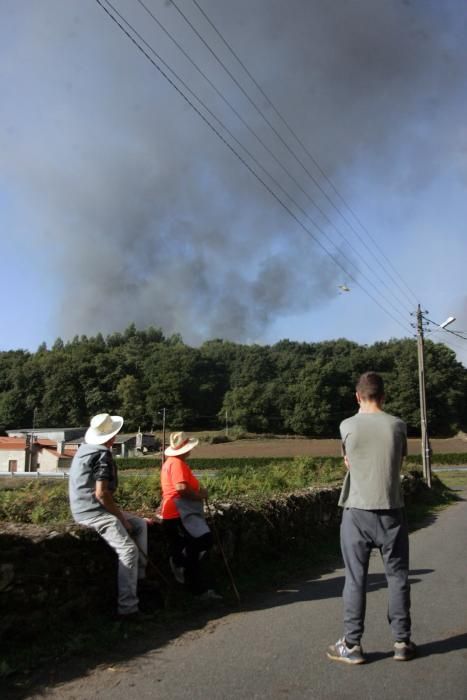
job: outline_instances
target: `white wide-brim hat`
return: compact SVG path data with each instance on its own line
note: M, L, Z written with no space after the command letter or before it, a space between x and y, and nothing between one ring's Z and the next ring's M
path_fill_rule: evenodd
M190 451L199 444L199 440L195 438L189 437L183 432L170 433L170 446L165 449L165 456L178 456L186 453Z
M118 433L123 426L124 420L121 416L112 416L107 413L102 413L93 417L90 422L90 426L86 432L84 440L88 444L104 444Z

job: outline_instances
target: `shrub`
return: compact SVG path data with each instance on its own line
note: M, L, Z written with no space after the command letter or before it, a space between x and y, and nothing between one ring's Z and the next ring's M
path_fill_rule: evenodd
M161 461L160 457L156 455L152 455L151 457L140 457L118 458L116 462L119 471L122 470L133 469L152 470L150 469L159 470L161 465Z
M141 476L132 476L126 477L120 480L116 499L120 507L125 510L134 511L142 515L153 515L160 502L161 495L159 474L147 477Z
M24 487L9 491L0 491L0 520L41 524L68 521L71 517L68 502L67 484L62 482L58 484L53 484L35 481L27 483Z
M229 437L234 440L248 439L248 435L246 431L240 426L234 426L230 428L229 429Z
M467 465L467 453L450 453L440 454L434 453L432 456L432 464L436 466L451 465ZM418 454L416 455L409 455L406 460L407 465L422 465L422 456Z
M226 435L221 434L217 435L214 435L210 440L210 444L221 444L231 442L231 438Z

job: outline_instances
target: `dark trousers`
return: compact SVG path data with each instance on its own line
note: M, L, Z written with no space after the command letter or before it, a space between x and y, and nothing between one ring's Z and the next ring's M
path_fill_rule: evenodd
M373 548L379 549L384 565L388 586L388 618L395 641L409 639L411 632L410 603L410 585L408 580L409 554L408 528L404 509L378 510L370 511L346 507L343 512L341 527L341 547L345 565L345 583L343 595L344 607L344 632L346 641L351 645L359 644L364 630L367 578L370 555Z
M197 595L201 594L211 587L203 576L200 559L200 552L207 552L211 549L213 542L212 533L209 532L197 538L191 536L183 526L180 518L163 520L163 528L168 541L170 555L173 559L174 563L177 567L184 567L185 571L185 583L187 587L193 594Z

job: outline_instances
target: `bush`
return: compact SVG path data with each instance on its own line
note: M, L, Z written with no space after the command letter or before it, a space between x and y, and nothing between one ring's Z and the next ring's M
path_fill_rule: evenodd
M149 470L153 469L159 471L161 464L161 460L159 456L153 455L150 457L141 457L117 458L116 462L119 472L120 470L135 469L144 469Z
M467 453L452 453L440 454L434 453L432 456L432 464L436 466L451 465L467 465ZM406 460L407 465L422 465L422 456L418 454L416 455L409 455Z
M210 440L210 444L221 444L231 442L231 439L226 435L221 434L213 436Z
M234 426L230 428L229 429L229 437L234 440L248 439L248 435L246 431L240 426Z
M37 481L27 483L24 487L11 490L0 490L0 520L38 524L42 524L54 522L63 522L71 519L71 514L69 509L67 483L52 484Z
M345 473L341 457L316 458L308 457L289 458L236 458L220 460L210 459L189 460L193 470L216 470L215 476L206 475L202 480L209 490L211 500L222 499L258 502L263 502L273 496L295 492L305 488L341 483ZM23 483L15 489L0 489L0 520L39 524L63 522L71 519L68 502L67 483L62 481L58 483L36 480ZM159 469L155 467L150 475L122 475L115 499L123 509L137 512L142 515L153 515L160 501L160 488ZM435 455L434 464L458 464L467 462L465 454ZM406 474L422 461L419 455L408 457L404 469ZM128 463L127 468L135 468L134 463L143 461L142 467L151 468L145 460L126 459L118 461Z
M141 515L149 516L153 515L160 502L161 494L159 473L148 477L138 476L138 475L126 477L120 480L116 498L119 505L123 510L134 511Z
M222 469L215 477L208 477L202 481L208 488L212 498L222 498L241 499L250 498L261 501L273 495L284 493L289 493L313 486L341 482L343 477L343 468L341 459L326 458L318 459L306 457L299 457L289 460L279 459L262 466L247 464Z

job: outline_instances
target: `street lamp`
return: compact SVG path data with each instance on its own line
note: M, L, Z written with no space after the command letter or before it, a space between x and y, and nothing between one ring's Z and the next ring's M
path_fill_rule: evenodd
M425 373L424 364L424 346L423 323L424 319L420 305L418 305L416 314L417 320L417 340L418 362L419 382L420 404L421 440L421 445L423 472L428 487L431 488L431 448L429 440L427 421L426 398ZM445 329L449 325L456 320L455 317L450 316L441 324L433 324Z
M443 329L445 328L456 320L456 318L451 316L449 316L443 323L439 324L439 327Z

